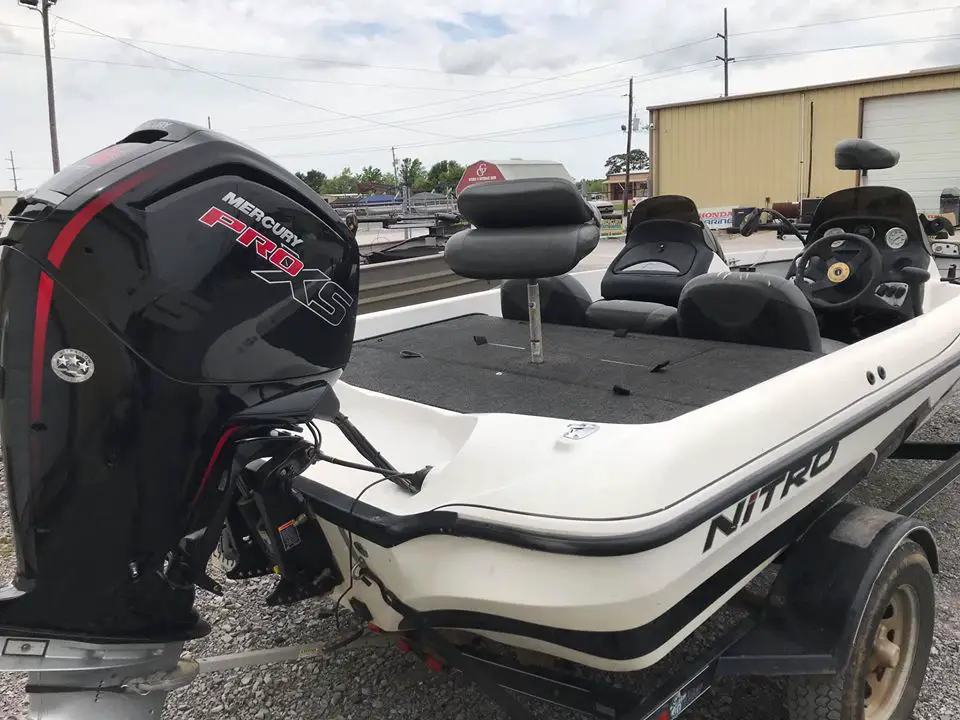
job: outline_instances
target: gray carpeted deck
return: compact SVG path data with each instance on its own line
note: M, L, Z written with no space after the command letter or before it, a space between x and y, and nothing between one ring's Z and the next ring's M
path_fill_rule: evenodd
M529 362L527 323L480 315L471 315L357 342L342 379L354 385L443 408L463 412L504 412L574 418L586 421L634 423L664 421L723 398L819 357L814 353L636 334L617 338L612 331L544 324L544 351L546 362L539 366ZM614 392L614 386L629 390L629 394ZM667 362L660 372L650 371ZM414 352L418 357L403 357Z

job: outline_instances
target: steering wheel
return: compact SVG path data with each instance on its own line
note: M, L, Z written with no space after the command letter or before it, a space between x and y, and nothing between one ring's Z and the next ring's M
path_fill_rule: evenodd
M852 233L842 233L822 237L806 247L796 261L794 281L815 308L826 310L835 310L851 307L871 291L882 269L882 257L878 248L865 236ZM846 246L849 242L860 246L858 251L850 257L851 252ZM831 245L843 241L843 247L834 249Z

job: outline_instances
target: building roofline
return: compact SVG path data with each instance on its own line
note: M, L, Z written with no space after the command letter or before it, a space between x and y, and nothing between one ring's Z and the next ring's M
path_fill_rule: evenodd
M696 100L649 106L647 111L727 102L731 102L739 100L790 94L809 91L841 87L847 87L878 82L928 76L944 75L952 73L960 73L960 65L952 65L933 68L916 70L904 73L812 85L788 88L722 97L706 98Z

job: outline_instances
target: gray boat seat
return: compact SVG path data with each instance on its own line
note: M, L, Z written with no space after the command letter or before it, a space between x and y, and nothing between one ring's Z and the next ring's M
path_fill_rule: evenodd
M586 309L585 320L588 327L644 333L648 334L677 336L677 309L660 303L629 300L599 300L594 302Z
M677 318L678 334L682 337L799 350L817 353L828 353L844 347L840 342L821 338L815 312L803 292L790 280L769 274L726 271L702 275L689 281L680 296Z
M531 280L561 276L573 270L600 243L600 212L584 200L573 182L559 178L532 178L481 183L467 187L458 198L458 207L462 216L474 226L456 233L446 242L444 253L446 262L454 272L464 277L492 280L524 279Z
M539 278L537 282L540 291L541 321L546 324L556 324L572 326L585 326L587 322L587 310L593 300L584 286L573 276L565 274L557 277ZM527 281L523 279L510 279L503 282L500 289L501 314L505 319L528 321L528 298Z

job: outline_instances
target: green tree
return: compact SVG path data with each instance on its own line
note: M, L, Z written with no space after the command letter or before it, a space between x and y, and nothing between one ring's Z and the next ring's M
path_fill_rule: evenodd
M587 188L587 192L592 193L601 193L605 192L606 188L605 184L604 179L594 179L592 180L587 180L586 183Z
M445 193L455 189L461 178L464 171L464 166L454 160L443 160L433 164L427 174L427 180L430 187L434 192Z
M356 192L357 179L353 174L350 168L346 167L336 176L328 179L324 185L326 193L335 194L340 194Z
M325 192L324 188L328 179L326 174L321 171L315 169L311 169L306 172L297 172L295 175L317 193L321 193Z
M357 178L357 183L365 183L388 184L388 181L384 173L381 169L370 166L364 166Z
M633 149L630 154L630 168L631 172L648 169L650 165L647 153L641 149ZM605 163L607 174L617 174L625 172L626 166L626 153L621 153L610 156Z
M403 158L400 163L399 168L399 179L402 184L410 188L411 192L420 190L427 179L425 175L425 170L422 161L417 158Z

